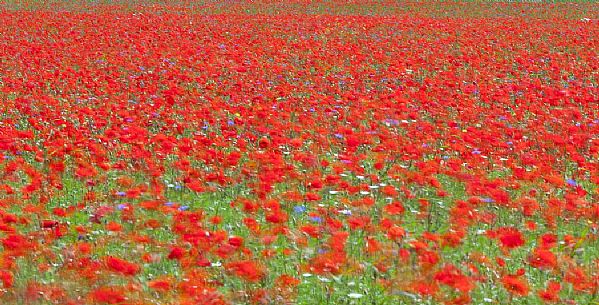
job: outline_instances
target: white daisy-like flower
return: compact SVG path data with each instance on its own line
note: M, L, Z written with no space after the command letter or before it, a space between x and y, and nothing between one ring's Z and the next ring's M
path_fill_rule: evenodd
M365 295L358 293L350 293L349 292L348 297L354 299L359 299L363 297Z

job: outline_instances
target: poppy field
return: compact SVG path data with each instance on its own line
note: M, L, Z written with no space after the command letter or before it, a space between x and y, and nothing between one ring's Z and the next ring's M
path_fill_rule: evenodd
M172 2L82 1L6 2L0 5L0 304L120 305L323 304L599 304L599 5L595 3L407 2L391 1L261 1Z

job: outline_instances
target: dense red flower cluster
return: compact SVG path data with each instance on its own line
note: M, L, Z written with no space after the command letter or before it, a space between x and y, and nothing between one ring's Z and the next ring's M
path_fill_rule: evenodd
M457 304L500 302L589 304L598 293L599 152L598 5L407 3L376 1L266 1L228 3L212 1L204 5L122 7L61 4L54 11L1 10L0 19L0 304L223 304L346 303L423 302Z

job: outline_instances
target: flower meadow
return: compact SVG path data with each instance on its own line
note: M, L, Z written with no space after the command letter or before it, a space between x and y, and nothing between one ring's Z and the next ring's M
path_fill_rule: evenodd
M599 83L599 6L595 3L407 2L385 1L310 1L90 2L7 2L0 5L0 304L123 305L328 304L599 304Z

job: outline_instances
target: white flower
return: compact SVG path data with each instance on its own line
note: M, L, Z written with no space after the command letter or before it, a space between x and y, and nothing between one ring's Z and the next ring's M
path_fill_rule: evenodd
M350 293L349 292L348 297L354 299L359 299L363 297L365 295L358 293Z

